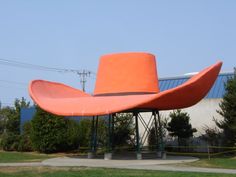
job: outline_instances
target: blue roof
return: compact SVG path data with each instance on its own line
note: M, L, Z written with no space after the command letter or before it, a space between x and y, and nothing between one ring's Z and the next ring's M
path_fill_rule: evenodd
M214 84L210 91L208 93L205 98L209 98L207 99L214 98L222 98L225 93L225 84L229 79L233 77L233 72L229 73L220 73L217 78L217 79ZM180 77L164 78L160 78L159 81L159 86L161 91L167 90L178 86L179 85L180 85L187 81L191 76L178 76Z

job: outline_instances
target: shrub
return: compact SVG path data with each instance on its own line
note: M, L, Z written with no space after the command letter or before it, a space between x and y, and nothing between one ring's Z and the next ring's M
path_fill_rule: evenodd
M79 144L79 126L77 122L73 120L69 119L65 119L65 118L61 116L57 116L44 111L40 108L36 108L36 113L34 117L31 122L30 137L30 141L31 139L33 149L38 151L40 152L49 153L63 151L73 150L78 148ZM29 143L31 142L26 141Z
M25 100L27 99L22 98L20 99L16 99L14 102L14 107L5 107L1 109L0 110L0 133L3 133L1 138L1 142L0 142L3 149L9 151L18 150L19 144L21 140L20 131L20 109L22 108L26 108L30 106L30 103Z
M66 123L67 123L67 127L66 142L67 150L69 150L78 149L79 143L80 142L79 139L79 125L76 121L72 120L67 120Z
M156 136L155 127L152 127L150 130L150 132L148 136L148 146L149 150L155 150L156 146L158 142L156 141L158 141L158 137Z
M133 114L127 113L118 113L120 114L116 114L114 120L114 127L113 144L114 142L113 146L118 146L131 145L134 140L133 139L134 133L134 129Z
M5 132L2 136L1 145L3 149L3 150L8 151L16 151L18 149L20 138L20 136L10 132L6 133Z
M31 122L26 122L23 127L23 132L21 136L20 137L19 145L18 147L18 151L31 151L33 150L31 138L30 140L31 124Z
M212 128L210 127L207 126L203 127L204 132L201 136L200 138L206 142L209 144L207 145L214 146L219 146L221 142L220 142L222 138L222 133L215 127L216 128Z
M4 120L4 125L3 129L5 129L7 133L10 132L19 135L20 133L20 112L21 108L28 108L30 105L30 103L26 101L25 97L20 99L15 99L14 103L14 107L4 107L4 108L0 110L0 115L2 120Z
M91 135L91 120L89 119L81 119L79 123L79 127L78 131L79 129L78 134L79 140L78 140L80 148L81 147L89 147L90 143Z
M82 147L89 147L91 142L91 131L92 119L84 118L85 119L81 119L79 123L79 146ZM106 139L107 138L106 131L106 122L104 118L104 117L99 116L98 120L97 133L97 146L101 147L105 145ZM96 122L96 119L95 120Z
M163 142L163 140L166 138L166 130L167 132L166 128L168 120L168 118L166 118L161 115L159 116L161 116L160 120L161 126L161 130L158 124L157 127L158 125L157 130L157 131L156 133L155 126L155 125L152 126L148 135L148 146L149 150L156 150L158 145L158 148L160 148L162 142L161 141L161 137Z
M37 110L35 115L33 119L32 120L32 128L31 135L30 135L33 146L34 149L40 152L48 153L61 151L66 149L67 143L67 120L60 116L53 115L44 111L40 108L36 108Z

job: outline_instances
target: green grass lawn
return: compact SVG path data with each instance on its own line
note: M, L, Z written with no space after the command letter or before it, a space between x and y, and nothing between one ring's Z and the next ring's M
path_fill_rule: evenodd
M96 177L100 176L105 177L231 177L235 176L236 177L236 173L235 175L229 174L221 174L205 173L201 173L179 172L170 172L158 171L136 170L131 170L115 169L93 168L55 168L43 167L19 168L15 169L9 168L4 170L0 167L0 176L3 177Z
M55 157L55 155L50 155L34 153L29 153L13 152L8 152L0 151L0 163L15 162L33 162L42 161L42 160L50 158Z
M202 167L217 168L236 169L236 157L223 157L221 158L211 158L210 160L206 159L201 159L198 161L190 163L185 164L187 165L192 166Z

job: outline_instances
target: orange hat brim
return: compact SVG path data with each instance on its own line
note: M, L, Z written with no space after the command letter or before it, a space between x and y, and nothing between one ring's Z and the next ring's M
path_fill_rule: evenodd
M35 102L38 106L47 111L57 115L68 116L86 116L103 115L115 113L133 109L143 109L166 110L176 109L189 107L195 104L201 100L206 95L213 85L220 71L223 62L219 62L200 72L191 78L183 84L172 89L166 90L162 92L153 94L127 94L95 96L92 96L77 89L68 86L63 84L41 80L37 80L31 81L29 88L29 92L31 97Z

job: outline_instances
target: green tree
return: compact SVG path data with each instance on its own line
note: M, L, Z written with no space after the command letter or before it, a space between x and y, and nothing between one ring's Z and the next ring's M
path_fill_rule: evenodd
M203 127L204 133L199 137L206 142L207 142L208 145L213 146L219 146L221 142L222 137L222 133L220 132L218 128L215 127L213 128L207 126ZM214 152L216 152L220 149L214 149L213 148Z
M160 133L162 133L162 138L164 139L166 136L166 131L167 133L166 127L168 122L168 118L166 118L161 115L160 114L161 118L161 122L160 120L161 126L161 132L159 129L160 127L157 127L157 133L155 130L155 126L153 125L150 130L150 133L148 135L148 145L150 150L153 150L157 148L156 145L157 145L162 142L159 142L161 137L160 138Z
M234 67L234 76L230 79L229 79L225 85L225 88L226 92L223 98L223 99L219 105L220 106L220 110L216 111L223 117L223 120L218 120L214 119L218 127L223 130L223 134L224 138L223 139L223 143L228 146L235 146L236 144L236 70Z
M74 120L69 119L66 121L67 125L67 132L66 137L67 135L66 142L66 150L71 150L78 149L79 145L79 123Z
M106 121L104 116L103 116L99 118L98 121L98 128L97 133L98 131L97 139L98 143L98 147L102 147L104 146L106 142L107 130Z
M6 132L11 132L15 134L20 134L20 112L21 108L29 108L30 104L30 102L27 102L25 98L22 97L21 99L15 99L14 103L14 107L10 108L6 108L5 113L4 113L6 117Z
M159 143L158 140L159 139L157 134L156 136L156 134L155 127L153 126L150 130L150 132L148 136L148 145L150 150L154 150L155 149L157 144Z
M0 118L0 137L2 133L3 135L3 133L5 129L5 124L4 120Z
M9 151L16 151L18 148L19 143L20 139L20 135L15 134L11 132L7 132L9 133L4 133L2 134L1 147L4 149L2 150Z
M92 122L92 118L84 118L79 121L79 146L82 147L89 147L91 142L91 136L92 131L91 130ZM99 116L98 118L97 135L97 146L102 147L105 145L106 137L106 124L105 120L103 116ZM96 122L96 119L95 120Z
M81 119L78 124L79 126L78 130L79 142L79 146L82 147L89 147L91 132L91 120L89 119L84 118L86 119Z
M129 113L120 113L115 115L114 124L113 144L114 146L118 146L129 145L133 142L133 138L132 137L134 134L134 127L133 118L133 114Z
M192 134L197 131L194 127L193 129L192 126L189 121L190 121L190 116L185 112L181 112L181 110L177 110L172 112L171 112L169 116L170 116L171 120L170 121L167 125L167 130L169 131L169 135L173 137L177 137L178 139L178 145L187 145L187 140L194 135Z
M20 112L21 108L26 108L30 106L30 103L26 101L25 97L20 99L16 99L13 107L7 107L1 108L0 113L1 126L0 127L0 132L3 133L2 137L1 144L4 150L17 150L18 148L19 143L20 139Z
M134 133L134 128L132 118L133 118L132 114L123 113L119 113L114 116L114 123L113 142L113 146L117 146L130 145L132 142L132 136ZM79 121L79 139L80 147L89 147L91 142L91 127L92 119L89 119L85 118ZM98 118L97 135L97 139L96 137L98 147L103 147L108 143L106 142L108 139L107 135L108 129L108 117L106 116L99 116ZM96 123L96 118L95 121Z
M29 121L25 122L23 126L23 130L20 136L20 139L18 147L18 151L31 151L33 150L31 138L30 140L30 134L32 129L31 124L31 123L32 122Z
M11 107L10 107L6 106L8 107L3 107L0 111L0 125L1 123L0 128L0 134L1 134L7 131L6 128L6 126L8 118L14 115L14 109Z
M36 110L37 110L35 115L31 123L32 127L31 128L31 132L30 136L34 149L40 152L44 152L47 153L63 151L70 150L74 148L77 148L78 144L78 126L76 122L72 120L66 119L64 117L51 114L37 107Z

